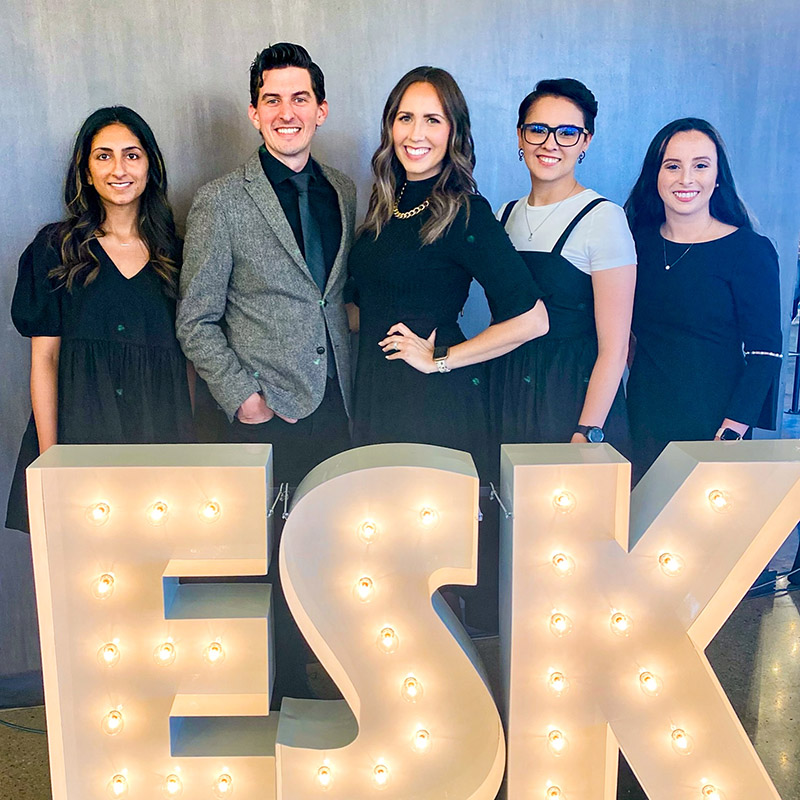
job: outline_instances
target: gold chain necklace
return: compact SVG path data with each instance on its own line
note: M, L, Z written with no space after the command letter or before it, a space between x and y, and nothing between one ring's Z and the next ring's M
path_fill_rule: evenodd
M394 203L392 214L395 218L402 219L408 219L415 216L425 210L430 205L430 198L426 199L423 203L406 212L399 212L399 203L407 185L407 181L403 186L397 198Z

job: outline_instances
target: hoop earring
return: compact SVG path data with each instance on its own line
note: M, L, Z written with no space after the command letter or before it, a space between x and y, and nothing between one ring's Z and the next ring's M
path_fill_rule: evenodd
M579 156L576 163L580 164L584 161L585 157L585 151L582 151Z
M522 148L521 147L518 151L519 160L521 163L524 159L524 152Z

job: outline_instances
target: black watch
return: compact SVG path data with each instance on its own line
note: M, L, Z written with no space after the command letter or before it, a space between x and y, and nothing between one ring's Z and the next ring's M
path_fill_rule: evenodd
M719 429L716 435L720 440L725 441L734 441L742 439L742 435L730 428L726 427Z
M599 443L603 442L605 437L603 429L597 426L581 425L576 425L576 432L584 435L589 443Z

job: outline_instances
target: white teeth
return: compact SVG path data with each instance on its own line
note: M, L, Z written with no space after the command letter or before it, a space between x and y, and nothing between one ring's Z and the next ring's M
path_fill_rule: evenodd
M414 148L406 147L407 152L412 156L420 156L428 153L430 148Z
M299 132L300 128L296 127L292 127L288 128L278 128L276 132L283 134L293 134Z
M685 199L689 199L696 196L700 193L696 191L686 191L682 192L675 192L676 197Z
M546 164L553 164L558 163L558 159L549 157L541 156L539 156L540 161L541 161Z

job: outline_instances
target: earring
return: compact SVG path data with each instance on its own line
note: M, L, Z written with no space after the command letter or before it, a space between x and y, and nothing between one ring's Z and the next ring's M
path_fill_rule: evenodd
M584 161L585 157L585 151L582 151L579 156L576 163L580 164Z
M523 161L524 159L524 152L522 148L521 147L518 151L519 161Z

